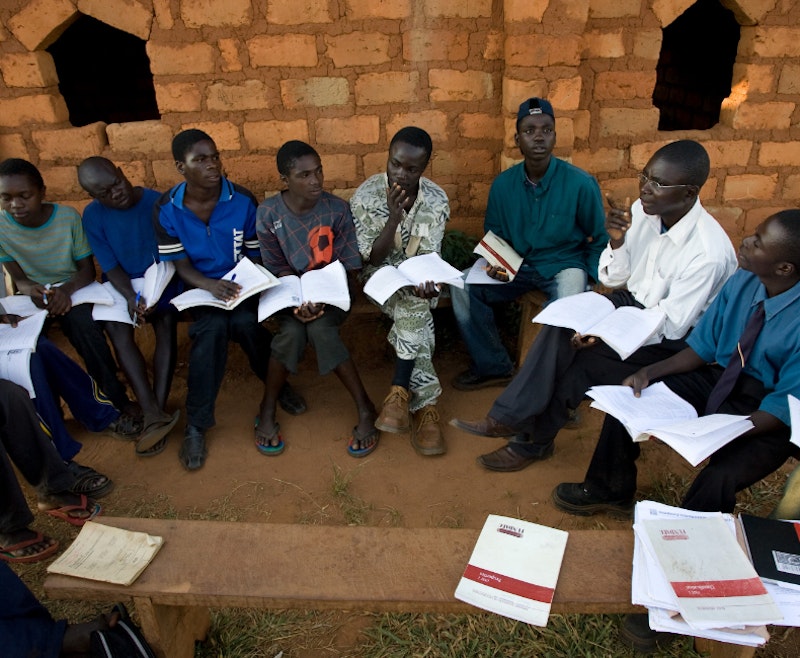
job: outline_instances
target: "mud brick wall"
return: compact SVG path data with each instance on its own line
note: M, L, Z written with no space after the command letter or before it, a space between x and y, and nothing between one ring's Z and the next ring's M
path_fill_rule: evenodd
M736 15L741 31L730 96L723 103L720 123L708 130L658 131L658 109L651 103L663 30L694 3L690 0L1 0L0 13L0 157L26 157L42 168L50 199L82 206L87 202L77 183L76 166L87 155L102 154L118 162L134 182L163 190L179 180L169 152L171 137L185 127L201 127L218 141L229 176L261 196L279 189L273 154L285 140L295 138L312 142L323 156L328 188L346 196L366 177L384 168L389 137L402 125L419 124L433 135L435 151L428 175L445 187L453 203L453 227L480 234L488 188L495 175L520 157L513 143L515 111L520 101L535 94L549 97L557 112L557 154L594 173L605 190L617 196L635 195L635 177L656 147L684 136L704 142L712 157L712 176L702 193L705 204L719 217L735 242L774 210L798 205L800 197L800 4L791 0L721 0ZM52 58L46 50L83 13L146 41L161 120L71 127Z

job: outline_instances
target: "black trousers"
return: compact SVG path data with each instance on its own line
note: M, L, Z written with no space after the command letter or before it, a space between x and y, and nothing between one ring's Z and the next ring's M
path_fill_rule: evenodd
M789 441L790 431L788 427L777 432L736 439L712 455L707 464L698 474L682 502L682 507L694 510L732 512L735 506L737 492L754 484L779 468L788 457L800 455L800 450ZM634 443L622 424L611 416L606 416L600 436L586 475L584 485L590 493L611 499L631 499L636 491L637 470L636 461L640 454L640 444ZM719 365L704 367L692 372L667 377L662 380L672 390L690 403L702 414L710 391L723 372ZM756 409L767 392L760 381L742 374L732 393L719 409L719 413L749 415Z

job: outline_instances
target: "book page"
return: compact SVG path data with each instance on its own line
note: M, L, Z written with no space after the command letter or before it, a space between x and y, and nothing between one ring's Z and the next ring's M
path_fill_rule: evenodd
M32 350L26 348L0 351L0 379L4 379L12 382L26 389L30 398L36 397L34 388L30 373L30 361Z
M106 305L113 305L114 301L107 289L101 283L94 281L88 285L77 290L71 295L72 306L86 303Z
M152 560L163 544L163 538L140 532L130 531L90 521L84 525L76 538L63 554L46 568L48 572L125 585L133 583Z
M374 273L364 285L363 289L365 293L379 304L385 303L395 292L401 288L414 285L401 273L394 266L388 265L381 268Z
M487 273L488 263L486 259L481 257L474 263L466 275L465 282L470 285L502 285L507 282L490 277Z
M262 322L284 308L295 308L300 306L302 302L302 294L300 278L295 275L289 275L278 278L278 285L270 288L262 292L259 299L258 312L258 321Z
M174 297L170 302L180 311L196 306L207 305L222 308L232 308L226 302L216 297L208 291L200 288L193 288Z
M241 290L236 298L226 302L216 297L207 290L197 288L189 290L173 298L171 302L179 311L191 307L203 305L213 306L231 310L250 297L267 289L278 285L278 278L261 266L254 263L247 258L242 258L236 266L221 278L233 281L241 286Z
M6 314L15 315L22 317L28 317L42 311L33 302L30 296L18 294L1 298L0 302Z
M564 531L504 516L489 515L486 521L455 593L455 598L507 617L539 626L546 626L565 549L568 534Z
M631 306L623 306L616 309L588 330L590 334L600 338L620 355L623 361L648 341L663 324L665 317L664 313L657 309L642 309Z
M588 335L596 324L615 310L614 304L606 297L595 292L590 291L554 300L533 318L533 322L572 329L584 335Z
M436 253L429 253L410 258L401 263L397 268L415 287L430 280L436 283L445 283L463 288L462 272L445 261Z
M694 467L728 443L754 427L748 416L741 416L725 414L712 414L671 424L665 427L653 428L649 430L650 434L668 445L677 452Z
M345 311L349 310L351 305L346 272L342 263L337 260L322 268L305 272L301 277L301 284L304 302L331 304L340 308Z
M16 327L13 327L9 324L0 323L0 350L7 350L26 349L35 351L37 342L47 316L47 311L37 309L36 313L18 322Z
M790 442L800 447L800 401L794 395L788 395L788 402L790 414L791 434Z
M167 286L175 274L175 264L171 261L162 261L158 262L154 262L145 272L141 288L133 287L137 292L141 292L142 298L145 302L147 308L151 308L157 304Z
M133 325L134 323L128 311L127 299L116 289L110 281L106 281L103 285L112 297L114 303L110 306L104 305L96 305L93 307L92 314L93 319L97 321L111 321ZM140 292L144 284L144 278L131 279L131 284L135 292Z

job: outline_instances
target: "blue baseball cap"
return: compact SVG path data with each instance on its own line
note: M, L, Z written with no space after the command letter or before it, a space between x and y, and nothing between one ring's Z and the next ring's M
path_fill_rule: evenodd
M523 102L519 107L517 118L517 126L524 117L539 114L545 114L550 116L555 122L555 118L553 108L550 102L544 99L537 97L533 97Z

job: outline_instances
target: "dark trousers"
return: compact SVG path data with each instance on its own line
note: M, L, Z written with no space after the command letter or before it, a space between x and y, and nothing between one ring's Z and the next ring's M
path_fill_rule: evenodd
M36 395L33 401L37 412L49 429L52 440L63 460L69 461L81 450L81 444L72 437L64 424L60 402L61 398L67 403L74 418L83 424L90 431L101 431L119 417L119 412L86 372L48 339L40 336L36 350L31 354L30 373Z
M205 430L215 425L214 407L217 395L224 377L229 344L230 339L240 344L248 358L251 369L263 381L265 377L270 353L271 334L257 320L257 297L247 300L230 311L213 307L201 306L192 309L193 321L188 331L192 342L189 361L186 408L188 424Z
M4 658L58 658L61 654L61 649L66 626L66 620L55 621L50 614L34 596L22 581L7 564L0 562L0 635L0 645Z
M129 401L126 388L117 377L117 365L107 342L101 326L92 319L92 304L81 304L74 307L65 315L59 318L62 331L81 357L90 376L96 381L100 388L108 397L117 409L124 410Z
M736 492L748 487L775 471L790 457L799 453L798 448L789 442L790 431L788 427L777 432L736 439L713 454L706 465L697 476L683 500L681 506L691 510L732 512L736 502ZM622 424L611 416L606 416L599 440L585 477L585 487L593 494L611 499L630 499L635 494L637 473L636 461L640 453L640 444L634 443ZM667 377L662 380L672 390L695 407L699 414L703 413L710 392L724 370L715 365L704 367L692 372ZM746 375L741 375L736 387L719 409L719 413L748 415L757 409L767 391L759 381Z
M308 323L304 323L295 318L292 310L287 310L277 313L274 317L279 325L279 330L272 339L271 348L272 357L284 365L289 372L295 374L308 343L316 352L319 374L326 375L351 357L340 336L340 327L347 317L348 313L329 304L322 316Z
M0 532L11 533L27 527L34 519L18 483L12 464L29 483L43 493L55 493L69 490L76 482L43 429L40 420L26 391L21 387L6 380L0 380Z

